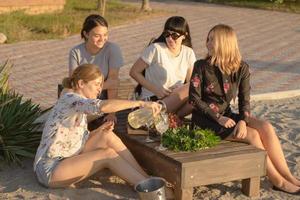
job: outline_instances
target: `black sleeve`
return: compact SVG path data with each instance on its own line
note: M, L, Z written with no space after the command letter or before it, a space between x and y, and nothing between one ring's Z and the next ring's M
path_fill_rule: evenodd
M191 78L189 89L189 101L195 108L193 109L197 109L201 112L209 116L216 121L220 118L220 114L213 111L206 102L202 100L202 95L203 77L202 68L204 64L205 61L204 60L200 60L195 62L194 67Z
M251 90L250 83L250 74L249 67L246 63L242 63L240 77L240 79L238 87L238 102L239 114L242 120L244 120L248 125L250 113L250 88Z

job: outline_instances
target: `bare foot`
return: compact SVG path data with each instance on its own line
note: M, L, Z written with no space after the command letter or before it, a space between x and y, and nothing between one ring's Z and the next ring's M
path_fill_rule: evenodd
M293 184L299 187L300 187L300 180L293 176L288 178L287 177L285 178Z
M275 187L277 187L279 189L289 193L295 193L299 191L300 189L300 187L293 184L289 182L287 182L283 183L283 184L279 186L279 185L277 186L276 184Z
M67 188L74 189L76 188L76 185L74 184L69 185Z
M295 177L295 181L291 182L293 183L297 186L300 187L300 180L296 178Z

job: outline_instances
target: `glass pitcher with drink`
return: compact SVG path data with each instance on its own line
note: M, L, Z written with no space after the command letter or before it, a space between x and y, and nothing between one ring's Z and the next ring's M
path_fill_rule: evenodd
M149 138L149 126L151 126L154 122L155 128L162 138L163 133L166 132L169 127L168 117L167 110L165 103L160 100L156 102L159 103L163 106L162 107L161 112L156 116L154 117L151 109L147 108L141 108L129 113L128 118L128 122L130 126L136 129L146 125L148 129L148 134L146 140L146 142L152 142L154 141ZM159 148L159 150L164 150L162 144L161 144Z
M140 108L128 114L128 122L130 125L132 127L136 129L140 128L142 126L146 126L147 130L147 136L145 140L146 143L154 142L155 141L150 138L150 135L149 130L150 132L150 126L154 123L153 112L152 114L152 109L146 108ZM151 99L150 98L146 98L145 101L151 101Z

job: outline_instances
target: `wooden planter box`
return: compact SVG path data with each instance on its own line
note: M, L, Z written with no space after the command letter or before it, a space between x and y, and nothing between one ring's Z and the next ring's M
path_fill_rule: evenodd
M125 144L132 153L142 167L151 175L163 177L169 182L174 185L176 200L192 200L193 196L193 187L238 180L242 180L242 192L249 197L259 197L260 183L260 177L266 175L266 152L244 143L223 141L215 147L204 150L200 150L195 152L176 152L167 150L165 151L158 151L154 148L159 145L159 142L149 143L145 143L145 136L142 130L132 130L127 134L121 134L120 136Z
M0 13L10 12L18 10L23 10L28 14L35 14L46 13L63 10L65 4L65 0L1 0L0 3Z
M194 152L176 152L167 150L165 151L158 151L154 148L159 145L158 141L151 143L145 143L145 131L139 130L133 130L129 128L127 119L128 113L132 111L129 109L117 113L118 121L114 130L119 136L143 168L151 175L163 177L170 183L174 185L176 200L192 200L193 192L193 187L238 180L242 180L242 192L249 197L258 197L260 188L260 177L266 175L266 152L248 144L235 142L223 141L215 147Z

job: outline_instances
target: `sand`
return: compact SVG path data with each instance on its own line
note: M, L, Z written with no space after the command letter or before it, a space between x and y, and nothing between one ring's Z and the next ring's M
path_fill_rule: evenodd
M49 199L53 200L68 199L80 200L83 199L87 200L94 199L100 200L115 199L137 199L137 194L133 191L132 187L119 178L111 174L108 170L104 170L83 182L79 184L77 189L47 189L39 185L35 178L32 168L33 159L26 159L22 168L18 166L7 166L2 163L0 166L0 200L13 199ZM300 178L300 97L288 99L252 102L252 112L255 116L269 120L273 124L280 139L289 167L294 175ZM243 200L250 199L241 193L241 181L234 181L221 184L217 184L206 186L198 187L194 189L194 199L218 199L222 200L237 199ZM295 196L271 190L271 186L266 177L261 177L261 184L260 197L255 199L264 199L271 200L276 199L280 200L293 199L300 199L300 196Z

